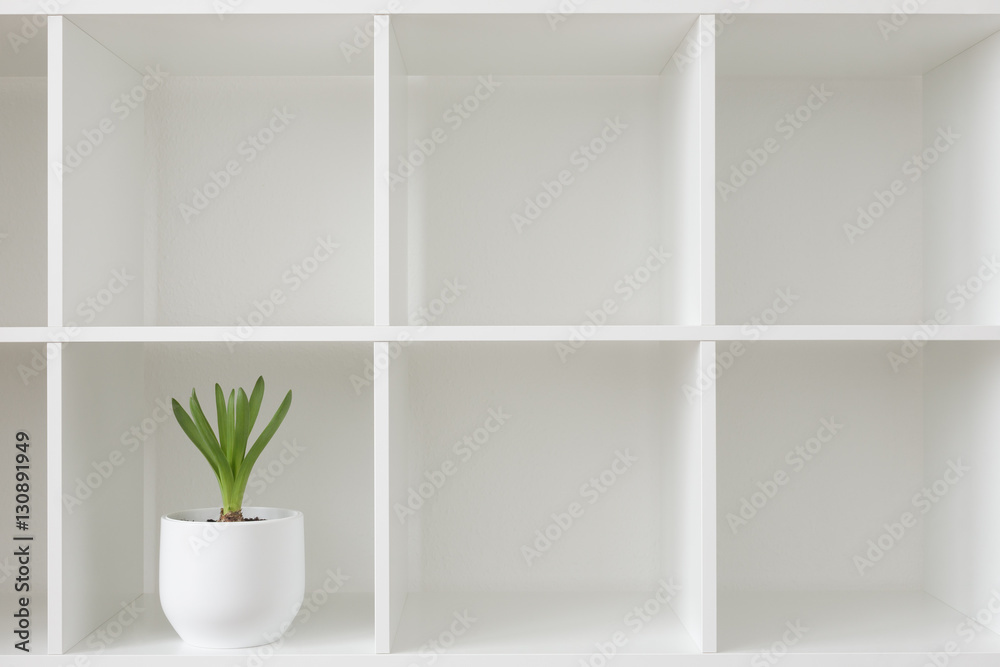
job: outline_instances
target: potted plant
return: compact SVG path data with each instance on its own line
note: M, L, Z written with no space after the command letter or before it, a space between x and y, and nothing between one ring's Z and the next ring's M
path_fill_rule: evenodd
M304 534L302 513L294 510L241 506L253 465L286 417L293 396L290 390L270 421L247 450L264 394L264 380L259 377L249 397L242 388L230 392L227 402L221 385L215 384L218 434L211 427L192 389L189 415L176 399L172 401L174 415L185 434L205 457L217 478L222 498L222 508L191 509L162 516L160 528L159 588L161 605L168 620L185 642L207 648L239 648L265 644L277 640L295 618L304 596Z

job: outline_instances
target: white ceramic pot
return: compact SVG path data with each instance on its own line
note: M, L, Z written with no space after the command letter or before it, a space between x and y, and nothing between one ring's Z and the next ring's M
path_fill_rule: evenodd
M304 595L304 528L302 512L273 508L245 507L242 512L248 517L259 517L267 520L254 522L217 523L206 521L219 515L219 508L186 510L161 517L159 571L159 589L161 606L168 620L184 641L195 646L210 648L238 648L262 645L276 641L289 626L300 608Z

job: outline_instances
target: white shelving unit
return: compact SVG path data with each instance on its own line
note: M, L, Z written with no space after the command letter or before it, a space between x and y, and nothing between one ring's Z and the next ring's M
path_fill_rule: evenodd
M825 0L809 4L682 0L665 9L639 0L546 6L536 2L321 3L316 0L147 3L83 0L55 9L9 0L0 18L0 384L4 438L25 430L32 440L32 650L26 658L7 640L0 649L4 665L330 665L667 664L912 665L951 650L958 665L985 667L1000 657L1000 558L996 398L1000 401L1000 200L993 185L1000 173L1000 10L985 0L929 0L909 14L882 0L861 8ZM161 613L157 597L158 518L166 512L215 503L214 480L166 409L170 398L256 380L267 378L266 412L291 387L296 402L249 488L252 503L303 509L307 528L306 606L285 640L264 650L206 651L183 645ZM6 546L0 554L0 611L15 606ZM13 524L14 496L3 484L2 525Z

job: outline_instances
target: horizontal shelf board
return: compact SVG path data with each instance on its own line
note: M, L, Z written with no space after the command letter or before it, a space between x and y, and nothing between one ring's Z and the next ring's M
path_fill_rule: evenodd
M242 13L246 14L347 13L422 13L559 13L559 5L541 5L535 0L511 0L501 3L490 0L424 0L396 5L385 0L342 0L334 5L324 0L285 0L279 3L266 0L229 1L218 5L200 0L165 0L137 3L132 0L91 0L83 4L73 3L72 14L217 14ZM807 3L796 0L772 0L765 3L749 3L744 13L772 13L781 12L819 14L857 13L890 15L899 4L899 0L817 0ZM1000 14L1000 6L993 0L926 0L920 7L920 14L962 14L971 13ZM655 7L646 0L591 0L585 3L572 5L574 13L655 13ZM671 13L710 13L741 12L742 4L727 0L677 0L669 5ZM39 14L38 0L13 0L2 6L2 14Z
M764 330L756 327L731 325L711 326L646 325L604 326L595 329L582 325L578 326L448 326L419 328L411 327L388 327L396 333L385 340L398 341L405 334L417 341L567 341L582 340L605 341L752 341L760 340L791 341L855 340L862 341L897 340L925 332L919 325L799 325L771 326ZM942 326L934 333L933 340L1000 340L1000 326Z
M699 652L696 644L670 608L663 608L638 632L625 621L633 609L650 599L651 593L409 593L393 644L393 652L417 654L461 617L468 625L449 652L467 654L569 654L586 655L596 651L595 643L610 641L617 631L629 640L618 649L620 654L689 654Z
M354 655L374 652L374 596L370 594L341 594L329 595L324 605L315 605L316 612L303 608L293 625L295 632L291 635L286 635L282 644L275 649L275 656L294 655ZM191 646L182 642L165 617L157 595L139 596L135 603L138 614L136 619L113 643L101 642L100 629L72 648L67 654L142 656L152 655L187 656L227 656L228 664L232 664L233 657L260 655L255 648L226 650L206 649ZM118 622L113 619L101 629L111 630L108 624Z
M270 667L356 667L361 666L384 667L409 667L432 664L436 667L508 667L514 663L519 667L576 667L581 657L588 659L594 656L564 655L517 655L515 660L510 654L474 655L455 653L440 653L416 658L411 654L333 656L321 655L285 655L261 659L260 664ZM909 653L905 654L852 654L846 663L843 655L801 654L786 654L779 659L781 667L890 667L920 667L929 661L926 655ZM619 654L606 664L616 667L698 667L747 667L752 656L741 654L660 655L654 654L637 655ZM13 658L10 667L67 667L66 659L58 656L33 656L24 658ZM88 667L136 667L135 656L113 655L90 656ZM187 659L182 663L195 667L234 667L232 656L199 656ZM964 654L957 664L961 667L996 667L997 656L990 654ZM177 667L177 656L143 656L141 667ZM762 656L758 656L763 664L772 665ZM598 656L593 664L600 664Z
M0 343L46 342L51 342L50 333L55 334L59 329L51 329L47 327L0 327Z
M394 342L558 342L601 341L605 342L660 341L891 341L907 338L923 343L927 338L927 330L917 325L794 325L772 326L764 330L754 327L730 325L703 326L683 325L610 325L594 329L583 326L512 326L491 325L487 326L267 326L245 329L233 327L81 327L76 329L63 327L0 327L0 343L95 342ZM987 325L940 326L930 337L932 341L1000 341L1000 326Z
M966 619L964 615L922 591L896 592L842 592L796 593L776 592L719 594L719 651L751 653L767 650L789 630L785 623L799 621L806 629L796 643L788 647L789 653L853 653L940 652L948 641L953 641L961 647L962 653L1000 653L1000 636L984 629L968 642L956 630Z
M368 342L379 340L379 329L371 326L278 326L249 328L208 326L201 327L114 326L110 327L44 327L0 328L0 342L272 342Z

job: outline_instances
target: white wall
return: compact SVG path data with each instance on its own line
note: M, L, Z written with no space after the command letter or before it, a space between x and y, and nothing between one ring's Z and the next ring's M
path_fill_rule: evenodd
M143 323L143 150L144 117L142 104L133 109L120 100L142 82L139 74L71 22L64 21L63 133L65 170L63 175L64 317L65 325L137 325ZM115 272L125 273L116 279Z
M902 512L913 511L911 496L920 490L923 478L921 363L919 358L893 371L886 354L899 349L899 343L754 343L718 380L718 565L720 590L758 591L775 590L796 591L918 589L922 587L924 526L921 522L880 561L860 575L852 558L867 551L867 539L877 540L884 523L898 521ZM747 524L731 529L728 514L739 515L741 503L781 470L789 479ZM833 417L844 426L812 460L797 462L787 454L817 435L822 419Z
M46 79L42 77L0 77L0 195L0 285L0 326L42 326L46 319L46 178Z
M617 282L644 262L650 246L664 245L667 252L678 253L678 220L661 195L665 176L663 160L664 124L659 102L659 77L497 77L500 86L457 126L450 108L474 93L479 83L476 77L411 77L409 93L409 150L439 127L446 138L409 178L409 311L426 306L443 290L445 280L458 279L468 289L438 317L434 324L579 324L607 298L619 299L620 311L613 315L614 324L677 323L688 299L680 296L682 290L698 291L698 285L680 285L673 270L657 272L628 302L614 290ZM563 169L574 179L534 223L518 231L510 216L525 213L527 198L548 197L542 183L555 180ZM606 119L617 119L628 126L595 160L574 163L574 152L601 135Z
M684 547L665 543L684 529L665 529L687 521L666 518L669 513L697 513L697 506L677 503L676 489L668 488L663 469L681 447L696 448L696 442L680 441L686 431L665 426L664 400L677 392L697 359L697 345L616 344L588 343L564 365L552 344L459 344L414 346L407 351L410 374L409 400L412 419L409 484L415 488L449 459L457 470L408 522L410 533L410 586L413 591L452 592L567 591L650 591L660 576L681 576L664 570L665 554L678 554ZM552 521L551 513L565 512L571 502L581 502L585 513L552 547L529 565L521 551ZM639 460L593 503L581 494L581 486L611 465L617 451L629 450ZM453 445L485 424L490 410L502 408L510 419L465 461ZM694 572L686 562L681 565L685 573Z
M118 344L75 343L63 345L62 483L63 493L62 524L62 572L63 644L54 650L68 650L121 607L143 593L143 449L128 446L125 435L142 421L142 344Z
M147 102L147 196L155 202L147 210L157 236L149 251L156 262L157 291L149 297L160 325L236 325L242 320L252 322L262 313L264 325L365 324L373 323L373 285L372 78L366 77L176 77L154 91ZM320 249L321 261L314 263L319 237L340 245L329 257ZM272 131L272 121L279 130L259 151L247 138ZM225 171L229 163L240 173L218 179L227 186L218 189L211 174ZM265 303L277 289L283 302L272 308ZM285 121L275 115L275 109L292 116ZM196 190L215 197L196 200ZM307 273L305 281L294 270L298 265Z
M410 405L410 379L408 355L403 354L394 359L388 369L387 388L388 408L386 436L388 440L385 450L387 454L386 475L388 487L386 497L385 514L377 519L387 522L387 552L381 555L388 560L387 577L381 581L387 581L388 592L378 600L385 605L383 612L387 617L387 621L376 626L377 651L388 652L401 618L410 587L410 528L405 521L400 521L395 507L408 505L410 466L415 439L413 416ZM388 347L381 347L377 345L376 349L384 350L383 354L387 354Z
M996 224L1000 209L1000 189L993 186L1000 174L997 147L1000 136L996 121L1000 108L1000 35L994 35L928 73L925 78L924 111L924 146L932 147L942 128L959 136L926 172L924 226L925 249L924 310L929 317L939 308L946 308L953 324L997 324L1000 304L1000 286L977 282L984 258L1000 254L1000 227ZM966 282L976 295L969 300L956 291L956 286Z
M1000 460L995 440L1000 424L996 407L1000 394L1000 349L996 343L934 343L924 353L926 448L923 483L930 485L942 478L952 462L968 468L928 514L924 548L926 556L925 590L971 617L985 607L1000 585L1000 541L996 539L997 509L1000 505L1000 491L994 475ZM1000 624L995 620L988 625L995 631L1000 631Z
M894 324L916 322L921 314L921 181L913 182L902 172L904 162L922 149L920 79L916 76L885 79L828 79L814 78L720 78L717 87L717 309L719 324L744 324L772 305L778 289L790 288L799 299L790 311L782 315L778 324ZM906 190L879 219L852 242L843 226L857 224L859 208L878 203L873 192L887 190L896 178L902 180ZM719 193L718 182L730 183L734 169L751 159L746 151L753 151L760 157L766 146L778 147L759 168L750 161L746 182L733 193ZM824 86L833 95L821 105L815 96L811 115L796 128L784 119L809 101L813 86Z

